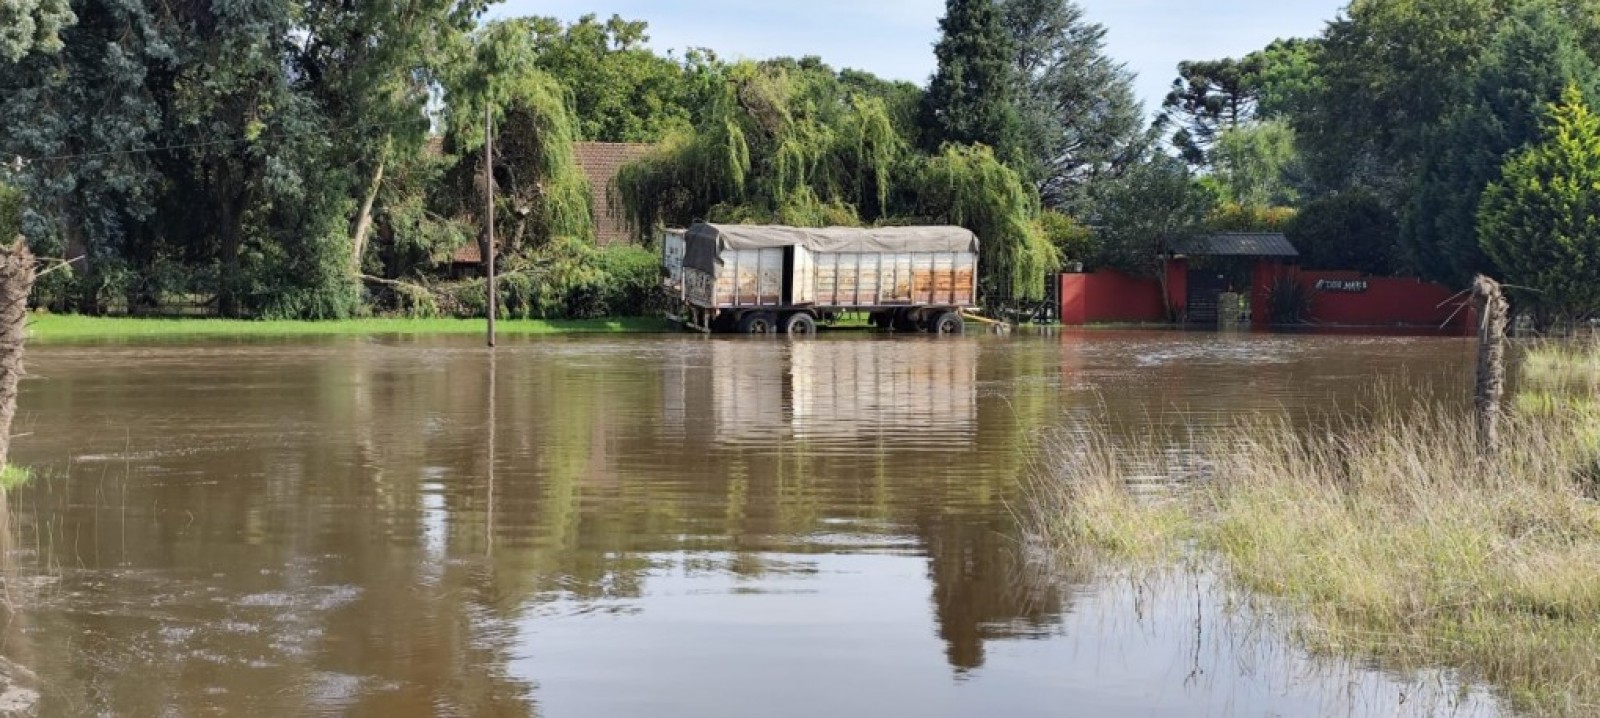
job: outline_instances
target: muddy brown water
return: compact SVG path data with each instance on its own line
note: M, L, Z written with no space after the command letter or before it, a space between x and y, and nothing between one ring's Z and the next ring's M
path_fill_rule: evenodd
M1453 339L1242 336L1168 333L1073 333L941 339L840 335L793 343L679 336L510 339L492 357L470 337L34 346L13 455L40 476L11 497L2 656L36 674L45 715L517 715L572 716L1492 715L1494 700L1439 673L1407 675L1302 653L1272 613L1198 578L1072 577L1032 559L1018 537L1028 446L1043 433L1098 427L1182 437L1259 412L1317 413L1374 406L1402 391L1464 401L1472 359L1470 344Z

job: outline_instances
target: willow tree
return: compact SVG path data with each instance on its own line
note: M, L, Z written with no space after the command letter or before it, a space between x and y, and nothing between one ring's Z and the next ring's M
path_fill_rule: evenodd
M703 122L692 131L675 134L651 155L622 168L614 190L643 239L663 225L684 226L700 221L825 226L941 221L966 226L982 237L982 281L985 294L996 299L1036 299L1043 296L1045 274L1057 264L1058 253L1039 227L1038 192L986 147L951 145L932 157L914 155L884 98L860 93L825 66L810 60L778 60L758 65L746 63L721 68L719 89Z
M981 241L980 274L983 294L992 301L1043 299L1046 274L1060 265L1059 251L1044 233L1038 220L1040 212L1038 196L1019 174L999 161L989 147L947 145L942 153L926 161L919 183L919 202L929 217L971 229Z
M595 234L591 188L575 157L574 146L579 133L567 88L535 65L534 36L527 21L510 21L488 25L475 40L472 57L452 78L447 94L449 130L447 144L460 159L450 184L459 213L483 219L483 175L482 152L486 136L485 119L492 117L495 133L492 175L495 186L495 219L497 230L497 259L506 265L505 306L512 312L547 314L555 310L552 298L564 295L571 286L592 281L598 271L592 266Z
M908 143L900 136L886 101L849 89L830 68L810 61L781 60L719 67L717 86L704 120L691 130L672 134L654 153L621 169L615 189L631 223L645 238L661 225L684 225L700 220L775 222L803 226L852 225L889 216L893 208L896 173L904 171Z

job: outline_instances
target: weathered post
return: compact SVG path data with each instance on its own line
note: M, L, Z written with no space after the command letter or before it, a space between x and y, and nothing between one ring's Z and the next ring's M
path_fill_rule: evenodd
M23 358L27 313L27 302L35 280L35 258L20 236L8 245L0 245L0 469L7 465L12 424L16 411L19 382L23 372Z
M1493 452L1499 448L1499 426L1505 382L1505 354L1506 332L1509 322L1509 305L1498 282L1481 275L1476 278L1473 287L1474 304L1480 320L1475 404L1480 445L1487 452Z
M494 227L495 204L494 199L493 150L493 131L492 106L486 106L486 132L484 150L484 179L486 210L486 240L483 259L486 265L487 319L487 345L492 348L496 346L496 322L498 310L498 300L496 274L496 247Z

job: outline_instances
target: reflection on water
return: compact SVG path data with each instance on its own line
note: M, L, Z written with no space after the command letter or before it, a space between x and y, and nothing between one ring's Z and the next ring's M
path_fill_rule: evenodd
M14 610L0 653L39 672L48 713L164 714L169 712L574 715L1054 714L1091 696L1106 713L1167 705L1159 714L1224 715L1246 695L1251 710L1299 713L1356 683L1367 693L1340 714L1387 715L1410 682L1361 669L1296 681L1297 690L1265 690L1216 659L1206 683L1114 658L1145 642L1153 653L1186 645L1180 638L1152 640L1126 583L1064 579L1023 561L1014 515L1031 440L1043 431L1102 422L1122 430L1175 436L1257 411L1372 405L1381 379L1404 377L1451 394L1466 386L1471 347L1452 340L1069 334L956 340L846 337L795 343L678 337L525 341L490 355L467 340L407 339L172 346L41 347L34 352L15 455L46 477L12 497L21 584L44 587Z

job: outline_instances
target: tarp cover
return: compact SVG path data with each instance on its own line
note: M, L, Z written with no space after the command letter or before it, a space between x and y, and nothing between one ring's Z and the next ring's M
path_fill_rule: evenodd
M965 228L950 226L859 228L829 228L813 229L773 226L696 224L687 231L684 266L716 275L716 264L724 250L762 249L802 246L814 253L908 253L931 252L978 253L978 236Z

